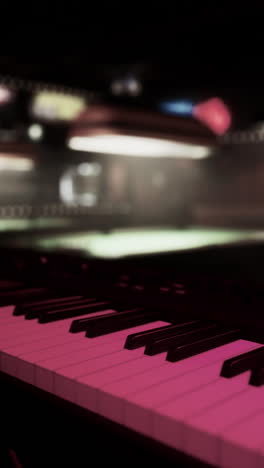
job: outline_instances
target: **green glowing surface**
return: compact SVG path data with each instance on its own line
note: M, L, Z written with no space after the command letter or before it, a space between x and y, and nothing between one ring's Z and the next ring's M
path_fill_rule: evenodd
M56 218L57 219L52 218L48 218L22 219L19 218L15 219L0 219L0 233L8 230L13 231L18 231L39 228L53 227L68 226L73 223L69 220L61 218L62 219Z
M264 232L259 232L247 230L244 231L220 229L188 229L184 230L146 229L126 229L121 230L114 230L109 233L92 232L83 234L76 234L52 236L36 242L37 247L52 249L62 248L83 250L93 256L105 258L114 258L132 255L165 252L171 252L208 246L213 245L221 245L239 242L255 240L264 240Z

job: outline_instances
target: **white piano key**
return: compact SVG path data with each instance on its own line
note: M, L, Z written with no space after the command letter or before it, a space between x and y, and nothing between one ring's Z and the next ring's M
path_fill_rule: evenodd
M93 348L93 352L92 357L89 349L80 351L72 356L66 354L58 358L54 358L46 361L38 362L36 366L36 374L35 385L45 390L52 391L66 399L72 400L72 393L71 389L77 377L109 367L113 361L112 354L116 354L116 365L126 359L127 361L143 354L143 348L131 354L130 351L123 349L124 344L127 334L137 332L143 331L147 329L155 328L163 325L167 325L167 322L153 322L117 332L115 332L115 340L103 345ZM69 387L69 395L67 392ZM75 388L74 394L77 392Z
M64 324L59 325L58 323L54 324L46 324L50 326L38 326L39 324L35 323L29 326L25 325L25 322L21 322L19 325L14 328L8 327L6 329L6 333L4 337L0 337L0 347L15 346L19 344L32 341L36 341L46 336L50 336L50 334L58 334L65 333L65 328ZM71 326L69 322L67 322L67 327Z
M28 354L19 357L18 372L18 377L22 379L40 386L40 378L45 372L45 379L42 383L41 389L42 388L52 392L53 370L58 369L63 366L69 366L83 361L89 359L115 351L119 348L119 342L117 345L116 340L107 340L107 342L101 342L100 344L94 340L89 340L84 336L80 337L78 342L71 342L59 347L52 347L43 351L38 351ZM121 339L125 339L123 335Z
M153 417L153 437L158 440L174 448L181 450L183 447L183 427L185 419L189 416L197 415L202 411L213 406L218 403L239 393L248 386L249 375L249 371L232 379L226 379L219 377L212 382L204 385L195 390L169 401L155 409Z
M45 336L45 337L35 341L31 341L19 344L20 345L10 345L1 347L1 352L3 353L5 352L15 356L17 356L36 351L48 349L48 348L57 346L64 343L72 341L78 341L78 336L76 335L65 332L66 333L60 334L52 335L52 342L50 337Z
M50 330L54 330L58 331L63 330L64 334L65 323L70 328L73 318L64 319L59 321L50 322L45 324L40 324L34 320L27 320L22 316L17 317L10 317L10 323L1 329L0 330L0 346L7 346L12 344L16 345L23 341L25 342L28 338L33 337L32 341L37 339L41 337L45 337L45 333L49 333ZM98 316L106 314L110 312L109 310L103 310L87 315L90 317L94 316ZM85 316L81 315L82 316L74 317L74 319L82 318Z
M0 307L0 324L4 323L10 316L14 316L12 315L15 308L15 306L13 305L8 305L10 306L6 306Z
M127 334L168 324L164 321L140 326L93 339L85 338L83 333L73 334L68 332L72 319L40 325L35 321L26 321L23 316L13 317L13 308L5 307L0 310L0 364L20 378L25 371L26 380L58 395L148 435L210 463L227 468L231 468L230 460L238 460L241 467L252 466L259 468L263 466L263 437L258 433L253 437L262 422L262 415L256 415L256 411L264 407L263 389L248 386L248 372L232 379L220 378L219 374L223 360L259 346L255 343L240 340L176 363L165 362L165 353L152 357L143 355L143 348L131 351L122 348ZM252 437L246 441L249 430Z
M257 448L258 454L258 461L257 468L263 467L264 465L264 437L262 436L261 442L258 446L258 450ZM263 421L261 424L261 428L260 433L261 431L263 435ZM262 410L260 414L263 416L263 412Z
M106 385L98 391L98 412L107 417L111 417L114 421L125 424L125 406L129 402L131 402L131 407L128 411L133 413L133 408L137 408L138 414L144 414L144 409L146 409L146 415L150 414L145 406L149 402L151 405L151 399L141 406L139 400L133 403L133 399L137 400L141 392L143 392L144 401L149 399L145 396L144 392L151 394L158 385L166 381L170 385L170 380L177 378L215 363L218 363L220 373L220 366L223 360L255 347L255 344L244 340L238 340L236 341L178 362L174 363L164 361L163 365L157 369L151 369L143 374L135 375L131 377ZM139 418L132 417L135 430L146 432L144 429L145 422L144 418L140 416ZM164 402L169 399L165 392L161 396ZM152 357L148 356L150 359L150 367ZM128 414L126 420L127 424L131 423L127 420ZM212 379L216 378L215 374Z
M136 395L130 396L127 400L125 407L124 421L125 425L141 433L151 436L153 433L153 420L156 407L158 406L164 401L175 398L179 395L185 395L210 382L217 378L221 369L222 361L220 361L201 369L196 370L180 377L170 379L154 387L148 388Z
M26 322L24 317L20 316L16 317L15 317L11 315L7 316L5 320L1 322L3 326L0 326L0 341L2 344L2 340L12 332L13 335L17 334L17 330L18 332L20 331L20 327ZM30 326L35 323L36 322L30 322Z
M23 374L23 370L18 373L18 365L22 366L26 359L18 359L21 355L35 351L40 351L42 346L48 348L52 348L56 345L57 341L61 341L61 345L63 348L64 338L66 342L80 342L82 334L73 334L69 333L69 329L72 322L72 317L58 322L52 322L41 326L37 322L31 323L27 327L28 321L24 321L22 325L19 327L20 332L14 336L11 330L5 340L2 340L0 344L0 369L5 372L13 376L23 378L24 374L28 383L32 383L31 378L26 376L31 374L27 373ZM102 315L107 313L110 311L107 310L90 314L89 317ZM47 350L47 360L49 355ZM46 344L41 345L42 342Z
M221 441L229 427L233 426L237 424L255 413L264 409L264 388L255 388L248 385L245 390L210 409L203 411L197 416L186 418L183 428L183 448L185 452L203 460L203 461L219 466L221 458Z
M107 369L90 374L81 376L82 377L77 378L77 404L89 410L96 408L96 412L99 413L97 403L97 395L98 391L103 390L104 386L110 383L119 381L129 376L141 374L150 369L156 369L164 364L166 354L164 353L151 357L144 355L120 364L117 364ZM115 420L115 406L108 408L107 418Z
M52 334L48 338L32 341L25 343L23 342L13 348L9 346L0 351L0 355L1 369L5 372L16 377L18 377L29 383L34 383L34 370L31 363L35 362L34 358L37 354L37 359L46 359L52 356L56 356L60 352L66 352L65 349L66 345L70 348L69 353L73 347L80 346L84 340L84 336L70 335L65 329L63 334Z
M144 348L137 349L132 352L124 349L124 345L126 338L129 333L134 333L168 325L168 323L159 321L151 324L146 324L135 327L116 333L116 338L113 344L112 350L107 354L102 355L102 350L99 349L98 357L92 361L85 362L57 370L54 375L54 393L66 399L71 399L70 395L74 395L74 401L80 405L80 400L85 400L85 408L94 409L94 402L96 398L96 380L113 378L114 368L120 367L118 365L133 363L143 356ZM93 377L96 372L95 385L88 386L87 382L92 373ZM82 376L86 378L86 383L82 383ZM93 392L93 397L90 396ZM93 402L91 408L91 401ZM120 340L118 344L119 336Z
M263 450L264 444L264 436L263 432L264 422L264 412L255 414L226 430L221 442L220 440L221 448L220 462L222 468L232 468L237 465L240 468L246 468L250 467L255 468L263 468L264 464L264 454Z
M124 366L129 366L130 362L135 369L135 361L138 362L138 358L142 358L144 348L136 350L132 353L123 348L126 338L128 334L168 325L168 323L160 321L131 328L118 333L122 339L112 354L101 356L101 350L99 357L92 362L86 362L62 369L57 370L54 376L54 393L66 399L73 398L71 395L74 395L75 402L89 409L94 409L96 397L97 383L103 380L120 378L120 373L124 370ZM90 383L93 379L92 376L95 376L94 385L87 385L88 379ZM121 366L120 371L113 371ZM82 380L83 376L86 379L85 384ZM117 343L117 336L114 342ZM160 362L163 361L161 357Z

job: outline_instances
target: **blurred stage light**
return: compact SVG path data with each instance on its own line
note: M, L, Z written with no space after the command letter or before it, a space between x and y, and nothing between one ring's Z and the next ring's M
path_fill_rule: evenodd
M73 183L72 179L68 174L64 174L60 181L59 189L60 191L60 195L61 201L62 201L67 204L71 204L74 202L74 198Z
M99 181L102 168L99 163L93 162L82 163L76 166L70 167L61 175L59 186L60 198L63 203L70 206L83 206L90 207L96 205L98 197L100 183Z
M99 164L95 163L82 163L78 165L77 170L78 174L82 176L95 176L99 175L101 171L101 167Z
M210 147L203 145L175 142L171 140L135 136L107 134L109 135L83 136L77 136L70 138L68 145L71 149L76 150L98 153L120 155L128 156L157 157L188 158L195 159L201 159L209 156L211 151Z
M123 93L124 89L123 82L120 80L116 80L112 83L111 84L111 90L113 94L117 95L121 95Z
M28 171L32 170L34 166L34 162L29 158L23 157L18 157L17 155L5 154L0 154L0 171Z
M5 104L11 100L13 96L13 94L11 90L7 87L3 85L0 85L0 105Z
M126 94L127 95L136 96L140 94L142 90L142 85L138 79L133 76L129 76L122 79L118 79L114 80L111 84L111 90L113 94L118 95Z
M71 95L67 95L59 93L46 91L38 92L32 101L31 110L34 116L44 120L62 120L69 121L75 118L85 107L86 103L84 98L79 96Z
M140 94L142 90L142 86L140 82L135 78L133 77L131 77L126 80L125 84L127 92L131 95L136 96Z
M221 99L217 98L212 98L207 101L197 104L194 108L193 112L193 116L205 124L214 132L219 135L222 135L230 128L232 119L230 111L228 107L224 103Z
M193 107L193 103L191 101L187 100L168 100L170 101L165 101L160 103L159 108L164 112L177 115L190 116L192 116Z
M36 141L40 140L43 136L43 128L41 125L37 124L33 124L29 126L28 131L28 135L30 139Z

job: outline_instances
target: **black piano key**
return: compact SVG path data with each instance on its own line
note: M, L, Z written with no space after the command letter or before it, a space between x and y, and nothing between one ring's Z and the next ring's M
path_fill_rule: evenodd
M26 302L26 303L17 304L14 310L13 315L17 316L24 315L32 311L32 312L36 309L40 307L46 307L51 306L54 304L60 303L64 303L67 299L70 300L74 300L74 298L81 298L82 296L63 297L57 297L51 296L51 298L49 298L41 300Z
M190 357L215 348L234 341L241 337L241 329L234 329L232 330L224 330L214 334L201 340L195 341L192 343L181 345L175 348L170 349L167 354L166 360L172 362L176 362L183 359Z
M91 313L101 311L109 307L109 302L92 302L86 304L74 306L69 308L63 308L56 310L45 312L41 311L39 314L38 323L47 323L64 319L74 317L81 315L85 315Z
M96 302L96 298L85 298L76 296L75 298L73 297L65 299L60 298L60 300L48 301L49 303L29 308L29 309L25 314L25 318L28 320L38 318L41 312L45 313L58 311L60 309L64 310L71 307L76 306L88 304L92 302Z
M86 337L95 337L111 333L129 328L151 322L157 320L158 314L157 312L153 312L147 311L141 308L131 310L109 314L96 318L92 318L88 324L87 322L86 333Z
M254 368L259 362L264 361L264 346L256 349L232 358L225 361L223 364L220 375L227 378L233 377L238 375L244 372Z
M125 343L124 348L132 350L146 345L154 340L161 339L167 337L173 336L178 329L187 329L190 327L196 326L194 325L200 322L196 320L197 321L182 321L175 324L170 325L153 329L138 333L128 335Z
M250 385L256 386L260 386L264 385L264 363L261 364L252 370L249 382Z
M195 326L192 330L178 330L178 332L175 332L175 335L170 337L158 340L148 344L145 349L145 354L151 356L167 351L171 348L174 348L182 344L189 344L195 340L196 341L200 339L204 338L208 336L212 336L213 331L212 329L216 328L216 324L212 323L206 324L200 324L200 327L196 328Z
M90 320L93 318L86 317L84 318L76 319L72 321L69 331L71 333L77 333L81 332L86 331L90 323ZM116 311L112 311L114 312L104 314L104 318L106 316L111 317L119 313Z
M87 330L91 322L95 318L91 317L84 317L86 318L75 319L71 324L69 331L71 333L77 333L82 332ZM113 311L104 314L104 317L112 317L118 314L121 314L128 311L128 309L122 310L119 309L118 311L113 308ZM133 311L137 310L139 309L133 309Z
M35 298L43 298L50 297L51 293L48 289L44 288L24 288L13 291L0 292L0 306L13 305L15 305L24 302L29 302L29 301L34 299Z

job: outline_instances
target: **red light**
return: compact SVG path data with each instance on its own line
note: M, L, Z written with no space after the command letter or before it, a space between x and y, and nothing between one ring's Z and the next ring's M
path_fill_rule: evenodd
M222 100L218 98L213 98L205 102L200 103L194 107L193 114L196 118L205 124L213 131L217 134L220 135L224 134L231 126L231 114L229 110Z

